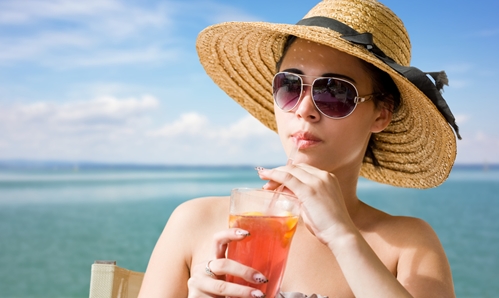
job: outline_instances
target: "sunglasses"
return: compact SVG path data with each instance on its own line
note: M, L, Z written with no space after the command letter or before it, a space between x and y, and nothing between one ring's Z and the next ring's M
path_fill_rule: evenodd
M352 114L358 104L370 99L373 94L367 95L359 98L357 88L350 82L340 78L330 77L321 77L315 78L312 84L304 84L302 77L311 77L287 72L279 72L274 76L272 84L273 90L273 95L275 102L280 109L286 112L293 110L298 104L302 96L304 86L310 86L313 101L318 111L327 117L335 119L342 119Z

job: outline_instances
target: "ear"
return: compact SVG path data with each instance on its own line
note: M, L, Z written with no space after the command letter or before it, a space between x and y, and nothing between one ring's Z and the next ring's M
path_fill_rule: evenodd
M377 110L376 117L373 123L372 122L371 131L373 133L378 133L385 129L388 126L392 119L392 114L391 109L384 104L385 103L381 103L380 107Z

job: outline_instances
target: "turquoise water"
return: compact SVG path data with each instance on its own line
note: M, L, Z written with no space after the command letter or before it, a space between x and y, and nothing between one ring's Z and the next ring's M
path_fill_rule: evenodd
M263 184L251 168L118 169L89 169L75 171L70 169L0 170L0 297L88 297L90 266L97 259L116 260L119 265L133 270L144 271L151 251L172 210L180 203L191 198L208 195L227 195L231 188L243 186L259 187ZM423 218L431 224L441 239L451 264L457 297L497 297L499 288L499 170L462 169L456 168L446 183L438 188L427 190L401 189L377 184L362 179L359 184L359 197L370 204L392 214L409 215Z

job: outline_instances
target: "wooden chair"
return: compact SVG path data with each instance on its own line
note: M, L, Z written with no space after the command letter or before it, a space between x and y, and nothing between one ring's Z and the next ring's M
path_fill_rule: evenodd
M144 274L143 272L139 272L133 271L117 266L115 261L95 261L91 269L90 289L89 298L137 298L142 282Z

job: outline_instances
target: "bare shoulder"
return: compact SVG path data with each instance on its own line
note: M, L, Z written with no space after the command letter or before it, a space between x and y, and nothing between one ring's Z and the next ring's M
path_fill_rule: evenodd
M225 197L206 197L187 201L178 206L171 215L152 253L141 288L140 297L187 297L187 282L190 276L190 270L194 258L204 258L201 254L211 251L207 247L210 238L217 231L227 228L228 222L229 199Z
M170 218L177 220L184 220L189 219L189 222L194 222L199 220L203 221L207 218L223 214L227 215L229 210L229 197L204 197L202 198L192 199L181 204L175 209Z
M404 264L404 260L411 259L413 263L415 258L421 261L423 257L428 258L432 256L447 264L447 261L443 247L438 236L430 224L423 219L407 216L394 216L386 214L380 224L382 233L394 244L398 247L400 252L399 265L400 270L400 265Z
M421 219L407 216L392 216L369 206L368 212L371 224L364 227L367 231L365 238L384 262L392 271L400 282L409 290L413 296L425 296L428 292L432 293L432 297L454 297L452 277L450 267L442 245L436 233L429 223Z
M419 218L407 216L394 216L367 205L365 205L365 212L367 215L361 225L362 225L361 229L378 234L388 240L396 241L399 247L403 247L410 244L422 245L436 241L440 243L436 234L432 227L425 221Z
M188 237L192 239L193 234L202 233L219 229L227 228L228 223L229 203L229 197L204 197L186 201L178 206L171 215L166 228L170 228L174 229L179 233L188 232Z

